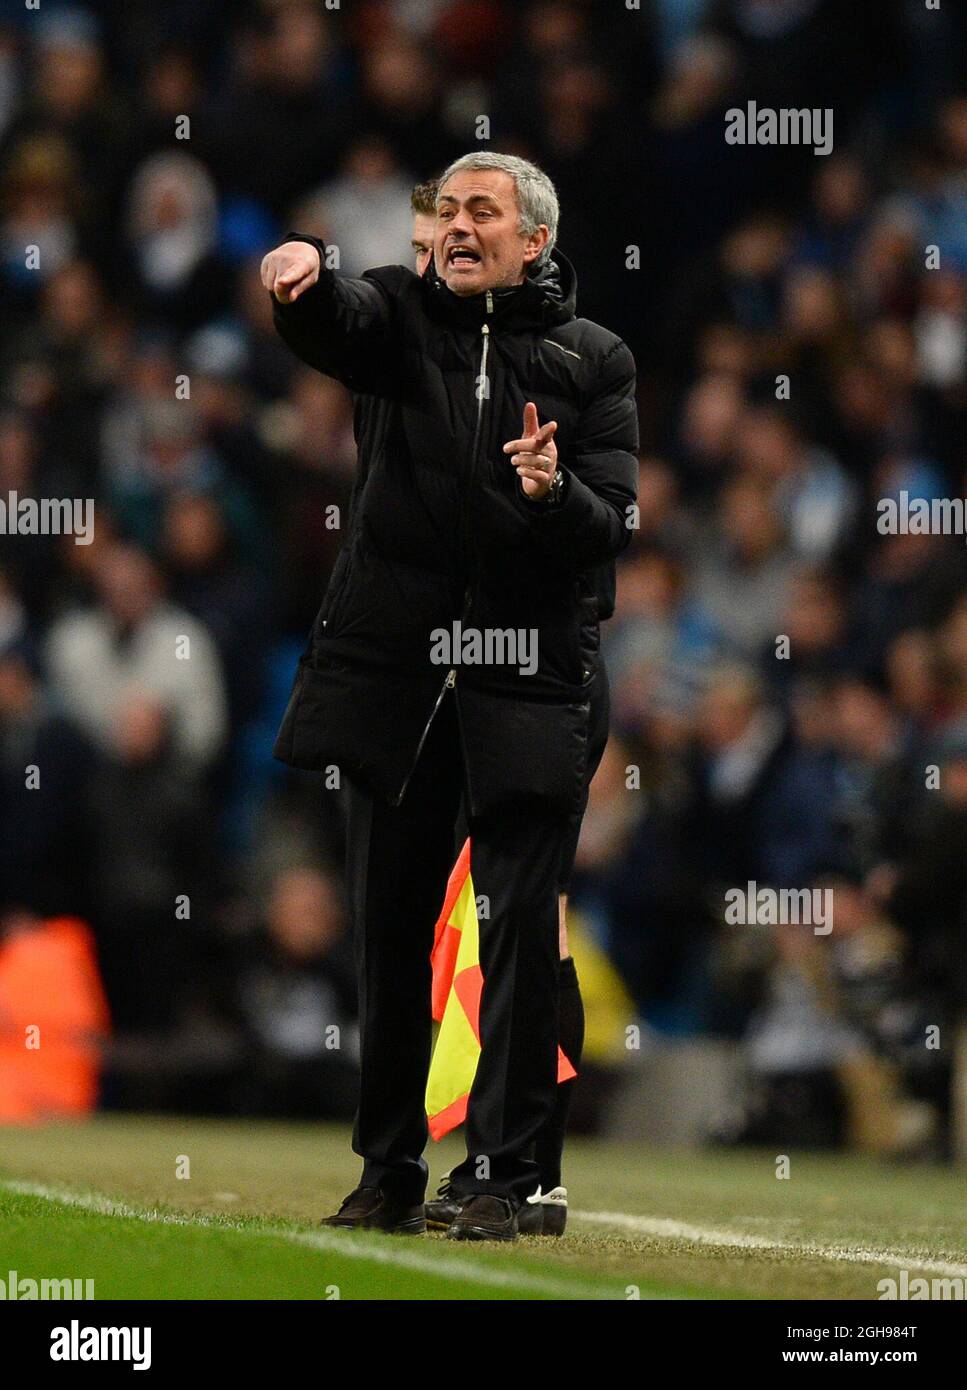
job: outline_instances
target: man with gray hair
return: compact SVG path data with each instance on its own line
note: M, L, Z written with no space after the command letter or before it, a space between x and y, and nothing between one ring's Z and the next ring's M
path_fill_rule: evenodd
M539 1185L532 1144L554 1103L557 1076L558 872L573 814L582 802L588 753L589 693L598 665L598 602L594 572L621 553L631 538L638 473L634 361L621 339L575 314L576 276L556 249L558 199L547 175L519 157L476 152L454 162L439 181L433 260L420 277L402 266L382 267L353 280L334 275L324 243L296 232L263 259L262 274L279 332L302 360L349 386L369 414L345 540L300 664L274 752L303 769L338 766L347 781L346 883L356 942L361 1014L361 1091L352 1147L365 1160L361 1180L329 1224L402 1232L425 1230L425 1090L431 1040L429 952L452 861L457 813L463 792L480 929L480 1057L467 1111L467 1157L449 1176L460 1209L448 1229L452 1239L515 1239L519 1206ZM535 635L536 660L529 669L495 656L488 634ZM441 667L441 633L454 638Z

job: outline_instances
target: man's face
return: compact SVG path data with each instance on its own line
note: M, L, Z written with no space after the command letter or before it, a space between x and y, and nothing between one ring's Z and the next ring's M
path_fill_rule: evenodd
M414 213L414 219L411 244L415 259L415 268L417 275L422 276L433 253L434 236L436 225L436 218L434 214Z
M437 269L450 290L461 296L477 295L488 289L522 284L527 270L547 242L548 230L545 225L526 237L518 231L519 214L514 179L503 170L459 170L439 191L434 243Z

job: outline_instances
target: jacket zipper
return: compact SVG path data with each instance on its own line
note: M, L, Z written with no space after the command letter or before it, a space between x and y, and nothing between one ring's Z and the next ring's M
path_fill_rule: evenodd
M461 507L461 533L464 557L469 554L469 512L470 494L476 469L476 461L482 435L482 424L484 400L489 396L489 381L487 369L489 355L490 327L486 319L481 328L482 342L480 368L477 378L477 410L470 468ZM400 806L432 724L447 689L455 688L457 671L455 667L451 667L441 688L420 738L414 758L395 803ZM468 583L465 591L461 627L468 617L473 599L473 582L468 574ZM493 294L487 289L485 299L485 312L488 319L493 311Z
M465 558L471 555L469 516L473 489L483 435L484 402L490 398L490 380L488 374L490 335L490 326L487 320L493 312L494 303L492 292L488 289L485 300L485 320L481 327L482 341L480 367L477 379L477 409L470 465L461 510L462 547ZM473 565L468 565L468 586L465 592L465 603L462 621L466 621L473 599Z

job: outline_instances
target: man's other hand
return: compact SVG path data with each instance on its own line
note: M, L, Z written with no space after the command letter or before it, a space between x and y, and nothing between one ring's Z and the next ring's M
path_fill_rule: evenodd
M263 285L280 303L287 304L293 302L319 279L321 264L319 250L309 242L291 241L266 254L261 264L261 277Z
M541 500L546 496L557 467L557 448L552 438L558 426L556 420L539 427L537 407L532 401L525 404L523 423L523 437L504 444L504 452L512 454L511 461L522 481L523 491L533 500Z

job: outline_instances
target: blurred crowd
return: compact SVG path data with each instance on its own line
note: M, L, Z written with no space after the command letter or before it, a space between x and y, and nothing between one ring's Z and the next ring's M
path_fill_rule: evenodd
M720 1140L847 1144L891 1153L949 1153L953 1058L967 1021L967 555L964 536L879 533L880 499L963 497L967 481L967 55L964 15L915 0L645 0L632 8L562 0L366 0L333 8L306 0L45 3L0 19L0 496L94 498L95 537L0 536L0 910L8 943L54 918L81 917L93 935L114 1033L102 1103L298 1115L351 1114L355 1073L351 957L341 890L342 816L340 790L274 762L270 749L294 669L338 551L355 467L351 401L342 388L295 361L276 335L258 270L263 253L294 228L338 245L343 273L411 259L409 190L479 143L537 160L561 194L560 245L577 268L579 312L624 335L640 364L640 525L619 565L617 610L601 641L612 684L612 739L592 792L574 882L573 905L620 977L649 1036L729 1038L743 1047L747 1083ZM725 110L753 99L761 106L833 108L835 149L725 145ZM747 884L834 889L835 930L724 923L725 890Z

